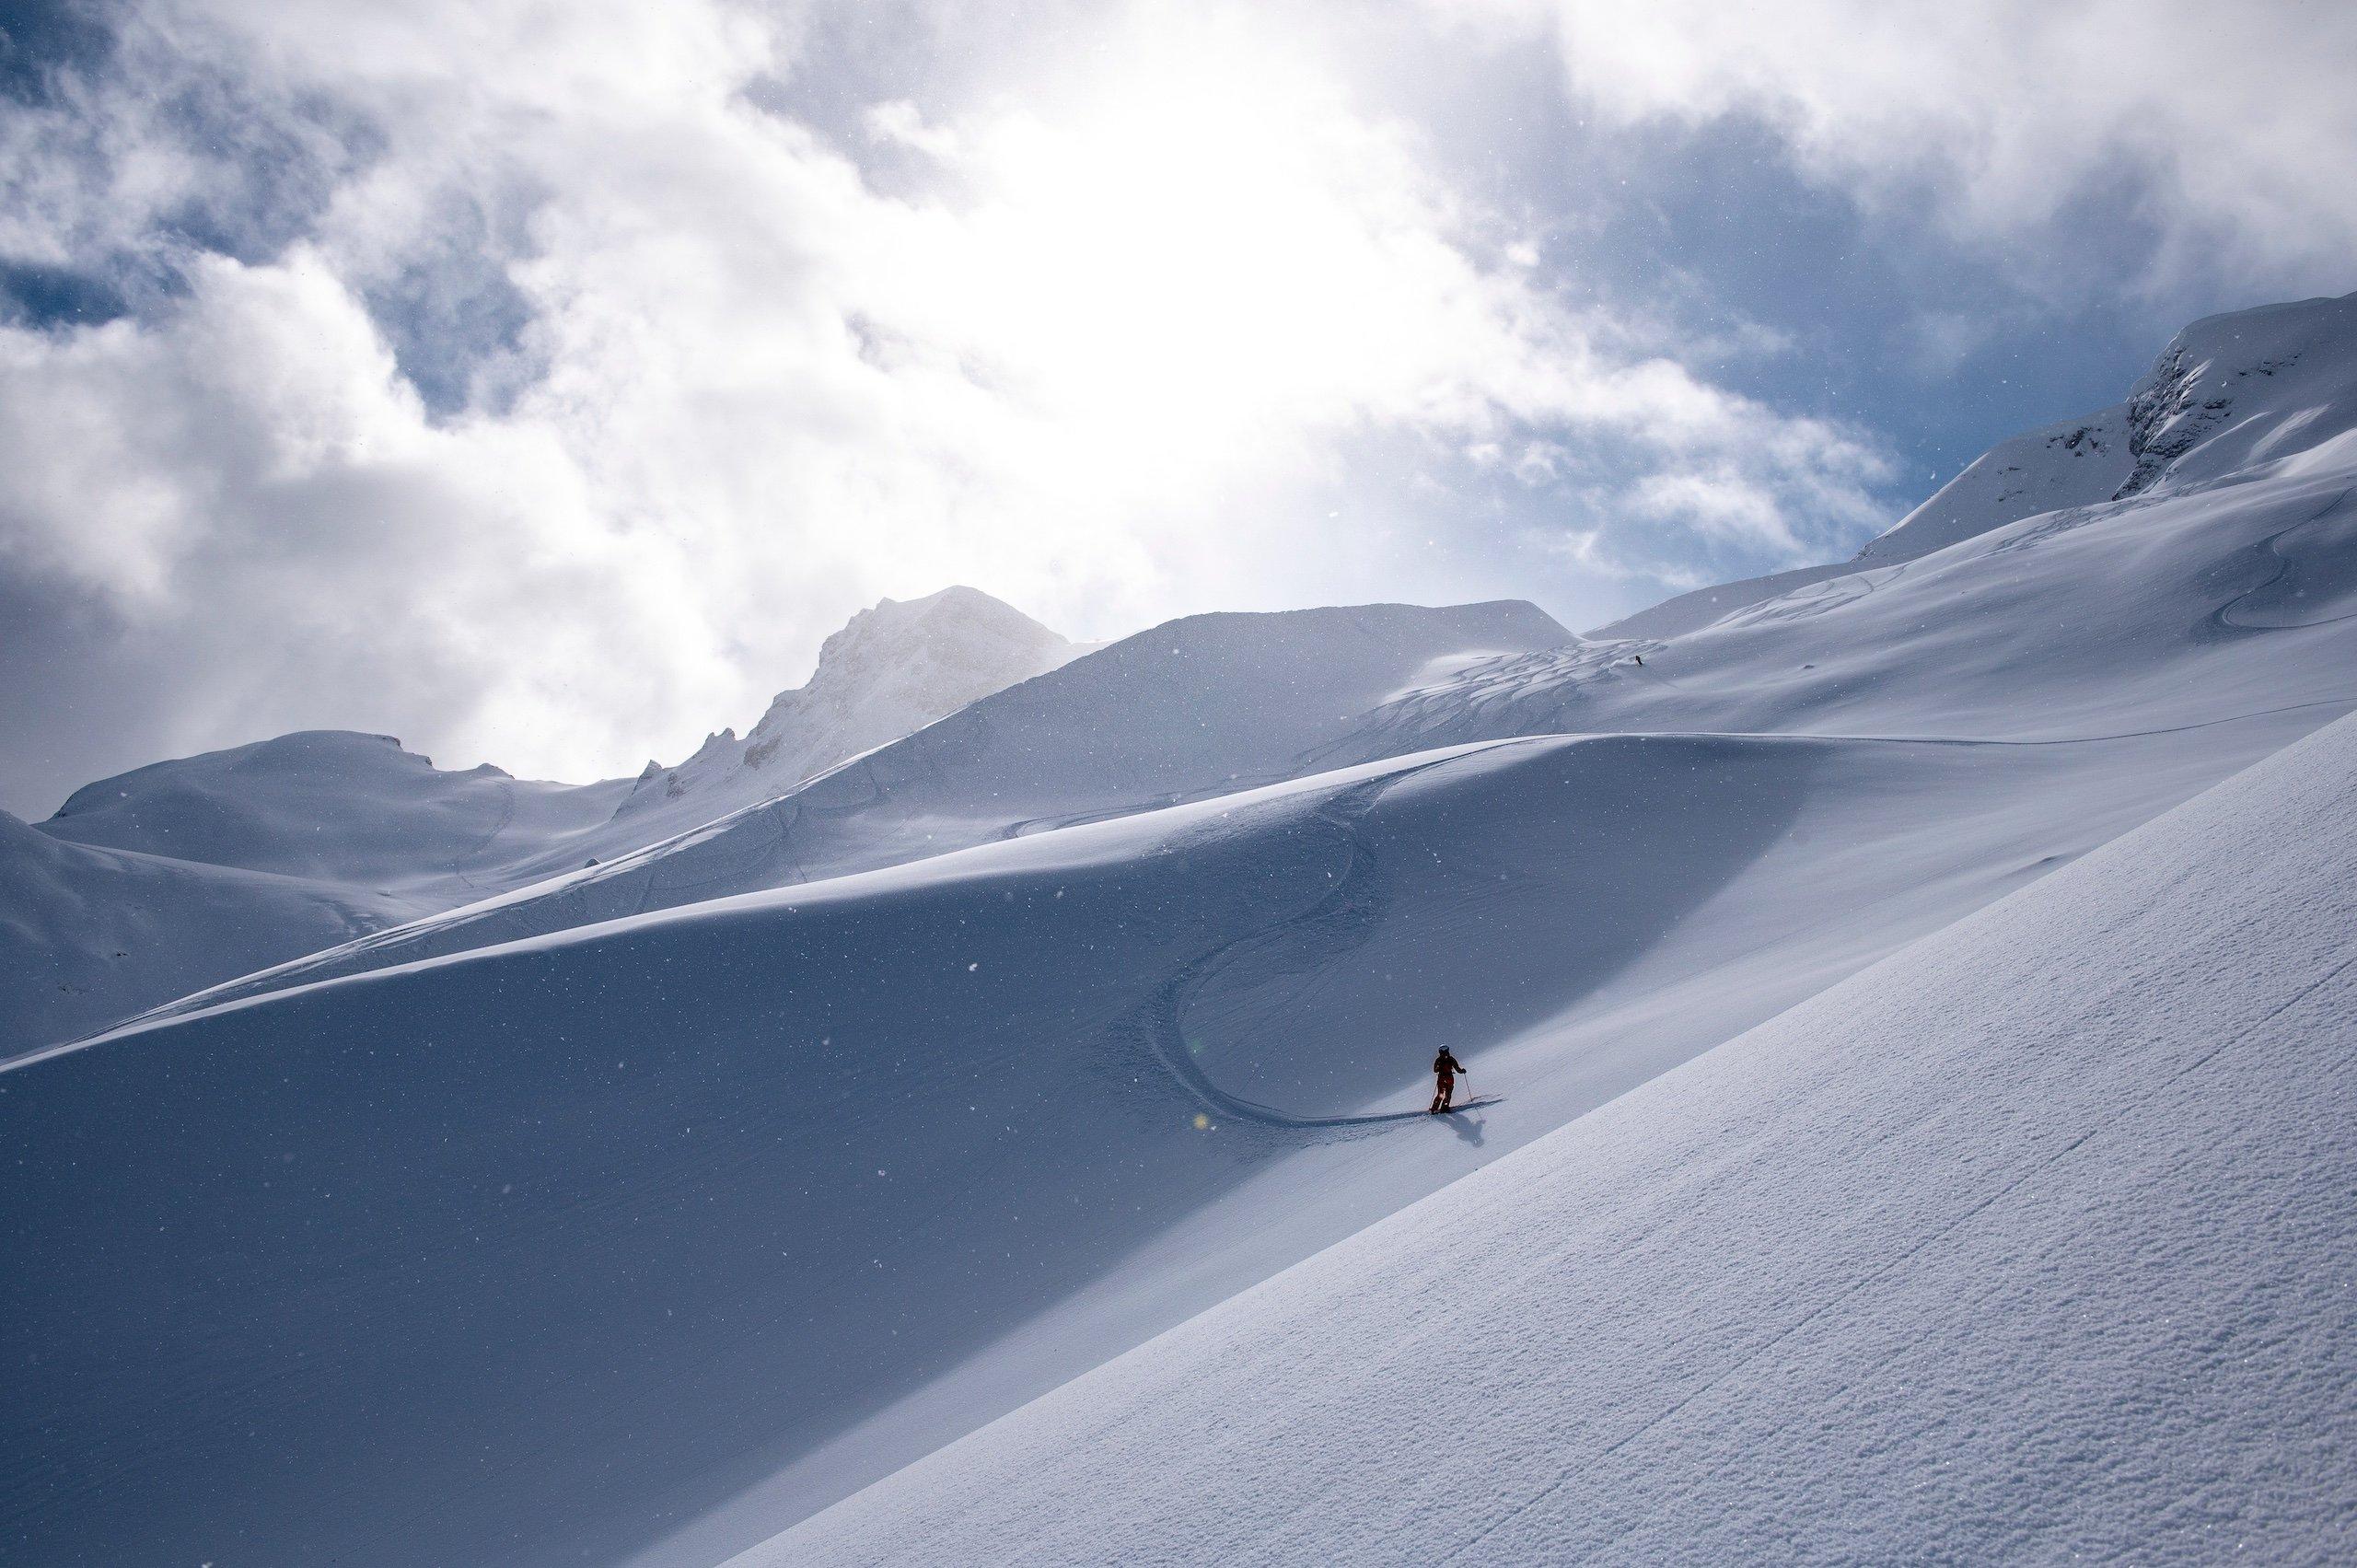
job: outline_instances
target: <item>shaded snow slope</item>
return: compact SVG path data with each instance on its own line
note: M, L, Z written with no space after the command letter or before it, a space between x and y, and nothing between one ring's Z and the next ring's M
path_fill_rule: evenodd
M1239 1562L2074 1560L2345 1562L2357 1551L2357 1395L2349 1271L2357 1251L2357 724L2342 722L2088 857L811 1519L744 1563Z
M191 999L190 1006L737 893L844 875L1064 824L1109 817L1300 776L1317 769L1306 757L1350 734L1385 700L1441 670L1572 640L1559 624L1526 602L1503 602L1441 608L1382 605L1184 618L1104 647L810 780L795 790L613 860L406 925Z
M2257 464L2196 478L2197 443L2133 494L2026 517L1912 559L1815 585L1658 645L1583 645L1527 605L1195 617L1095 652L743 809L589 868L563 845L564 874L160 1010L152 1022L1 1072L1 1350L19 1372L0 1409L0 1541L30 1562L237 1561L713 1563L1991 904L2330 720L2357 702L2357 481L2320 361L2312 379L2238 405L2281 435ZM1492 1101L1442 1123L1413 1114L1434 1045L1451 1044Z
M442 771L390 737L308 730L254 744L152 765L81 788L39 830L61 841L320 881L411 900L418 913L508 885L505 873L517 842L533 845L595 828L610 816L623 796L619 784L577 786L517 781L490 764L464 772Z
M74 1035L138 1008L162 1003L232 974L256 970L397 922L414 912L403 900L334 888L316 881L64 842L0 812L0 1055Z
M2160 739L2024 746L1721 736L1537 738L1428 754L815 884L341 980L107 1038L0 1074L0 1132L22 1161L0 1178L1 1316L20 1376L0 1420L1 1509L29 1561L110 1562L241 1551L261 1561L552 1562L647 1548L662 1561L714 1561L1523 1143L2076 854L2296 732L2281 717ZM1507 1098L1446 1124L1413 1114L1436 1037Z
M0 1059L88 1032L161 1002L511 887L518 844L533 852L605 823L627 789L621 784L580 787L518 781L492 767L447 772L389 737L315 730L144 768L78 790L51 819L0 835Z
M2297 734L2313 716L2287 715L2181 735L2078 745L1959 745L1798 741L1771 738L1601 738L1578 743L1589 763L1557 799L1535 795L1519 809L1496 794L1441 794L1408 816L1420 794L1556 741L1515 743L1399 784L1365 826L1375 868L1414 880L1341 956L1251 938L1187 979L1180 1036L1225 1095L1294 1112L1348 1104L1352 1090L1397 1073L1411 1079L1374 1104L1413 1108L1433 1044L1444 1040L1472 1064L1472 1086L1506 1098L1450 1123L1446 1138L1320 1136L1180 1217L1113 1269L913 1393L748 1487L745 1494L633 1562L667 1568L714 1562L845 1490L908 1460L1202 1307L1828 986L1908 941L2041 876ZM1497 839L1438 830L1449 817L1476 809L1496 818ZM1492 882L1534 855L1549 869L1540 879ZM1578 866L1554 865L1556 832L1580 845Z

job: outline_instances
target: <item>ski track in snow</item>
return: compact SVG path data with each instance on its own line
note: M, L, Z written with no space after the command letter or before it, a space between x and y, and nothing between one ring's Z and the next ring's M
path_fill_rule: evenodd
M1348 947L1382 919L1387 900L1380 859L1358 825L1386 792L1408 780L1492 748L1481 748L1412 766L1342 790L1318 805L1314 816L1338 833L1345 852L1343 866L1331 888L1312 906L1228 939L1179 970L1155 993L1140 1024L1163 1068L1210 1112L1271 1128L1302 1132L1363 1131L1422 1118L1429 1113L1416 1110L1324 1116L1289 1113L1222 1090L1191 1059L1183 1024L1191 995L1243 950L1277 941L1292 944L1329 934L1333 947Z
M2311 516L2267 536L2256 548L2265 551L2275 562L2275 569L2266 580L2235 595L2213 612L2210 622L2218 629L2254 632L2271 632L2306 629L2357 619L2357 610L2341 615L2298 621L2249 622L2235 619L2234 610L2239 606L2283 582L2295 569L2295 563L2282 552L2282 543L2289 535L2325 521L2341 508L2357 488L2343 489Z
M466 871L467 865L484 856L511 825L515 817L517 786L513 779L501 781L500 789L501 806L495 819L477 842L455 855L448 869L454 880L471 890L481 887Z

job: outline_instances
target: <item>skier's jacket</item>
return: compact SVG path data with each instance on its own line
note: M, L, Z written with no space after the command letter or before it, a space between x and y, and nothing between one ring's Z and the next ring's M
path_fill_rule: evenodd
M1452 1077L1464 1069L1445 1046L1436 1055L1433 1066L1434 1073L1442 1078Z

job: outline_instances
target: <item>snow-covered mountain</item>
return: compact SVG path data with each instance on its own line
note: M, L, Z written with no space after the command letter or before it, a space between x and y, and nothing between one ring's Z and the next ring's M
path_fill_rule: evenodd
M1692 590L1588 633L1596 640L1661 640L1699 629L1736 610L1816 584L1925 555L2025 517L2111 499L2134 470L2125 404L2017 436L1991 449L1850 561L1807 566Z
M2357 1158L2348 1099L2348 726L2268 761L2357 705L2357 299L2197 323L2126 406L2121 436L2025 514L2000 461L1923 520L1925 549L1758 600L1676 636L1584 643L1518 604L1190 618L1093 653L703 827L273 972L0 1074L0 1236L13 1397L0 1410L11 1545L29 1561L556 1562L1243 1560L1578 1556L1890 1558L1930 1538L1968 1555L2201 1559L2215 1527L2274 1560L2331 1559L2351 1510L2337 1287ZM1469 1062L1473 1109L1444 1120L1416 1110L1436 1044Z
M2154 488L2167 474L2177 490L2337 441L2350 432L2357 393L2357 296L2269 307L2202 319L2177 336L2121 404L2015 436L1991 449L1848 563L1811 566L1694 590L1589 633L1598 640L1667 639L1701 628L1745 608L1817 583L1922 557L2021 518L2123 499Z
M727 728L711 736L690 760L673 768L650 761L619 812L625 820L658 820L673 830L700 825L731 810L774 797L810 775L914 732L984 697L1059 667L1087 651L992 597L960 585L913 601L881 600L825 641L815 671L806 685L782 692L742 740Z
M2155 644L2153 605L2124 588L2140 573L2163 585L2198 575L2334 574L2343 545L2336 487L2357 398L2357 302L2336 298L2206 319L2180 333L2123 405L2004 442L1848 563L1729 587L1734 609L1685 597L1657 608L1676 634L1575 639L1527 604L1462 608L1443 618L1404 607L1191 619L1131 639L730 816L713 818L712 781L743 774L735 740L716 737L692 792L662 822L678 832L645 850L306 958L198 999L208 1003L673 905L874 867L1051 826L1135 810L1433 746L1517 734L1675 729L2008 737L2084 736L2180 719L2185 690L2216 691L2215 715L2340 698L2350 685L2328 662L2283 667L2282 651L2226 627ZM2252 580L2248 595L2221 615L2248 618L2309 585ZM2029 575L1990 563L2046 540L2061 554ZM581 865L545 855L528 868L544 876ZM2090 597L2091 579L2119 579L2119 590ZM2019 693L2039 691L2041 710L2025 714Z
M443 771L389 737L313 730L141 769L81 788L38 830L55 840L207 865L298 877L408 902L420 913L505 886L515 845L580 836L601 826L626 796L618 784L581 787L517 781L491 764L463 772Z
M958 586L911 602L884 600L828 639L809 681L780 694L743 742L724 729L678 769L651 764L640 779L577 786L517 780L491 764L462 772L441 771L389 737L318 730L152 765L86 786L29 833L11 818L0 830L0 1058L72 1036L223 981L631 852L790 789L804 778L900 737L1086 651L987 595ZM59 845L113 853L75 855Z
M628 792L624 783L579 787L516 781L493 767L447 772L386 737L341 732L304 732L138 770L78 790L52 818L35 825L0 818L0 1057L69 1038L222 981L403 923L507 886L516 845L557 842L604 824Z

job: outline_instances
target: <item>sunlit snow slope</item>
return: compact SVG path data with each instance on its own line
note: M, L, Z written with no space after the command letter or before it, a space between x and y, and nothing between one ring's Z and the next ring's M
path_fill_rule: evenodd
M1918 558L2025 517L2111 500L2134 470L2127 404L2012 437L1983 455L1936 494L1847 562L1808 566L1689 591L1589 633L1596 640L1664 639L1694 631L1743 608L1811 585Z
M2357 721L2344 721L2140 830L805 1523L742 1561L767 1563L2128 1561L2343 1562L2357 1555L2357 1356L2351 1352L2357 1205Z

